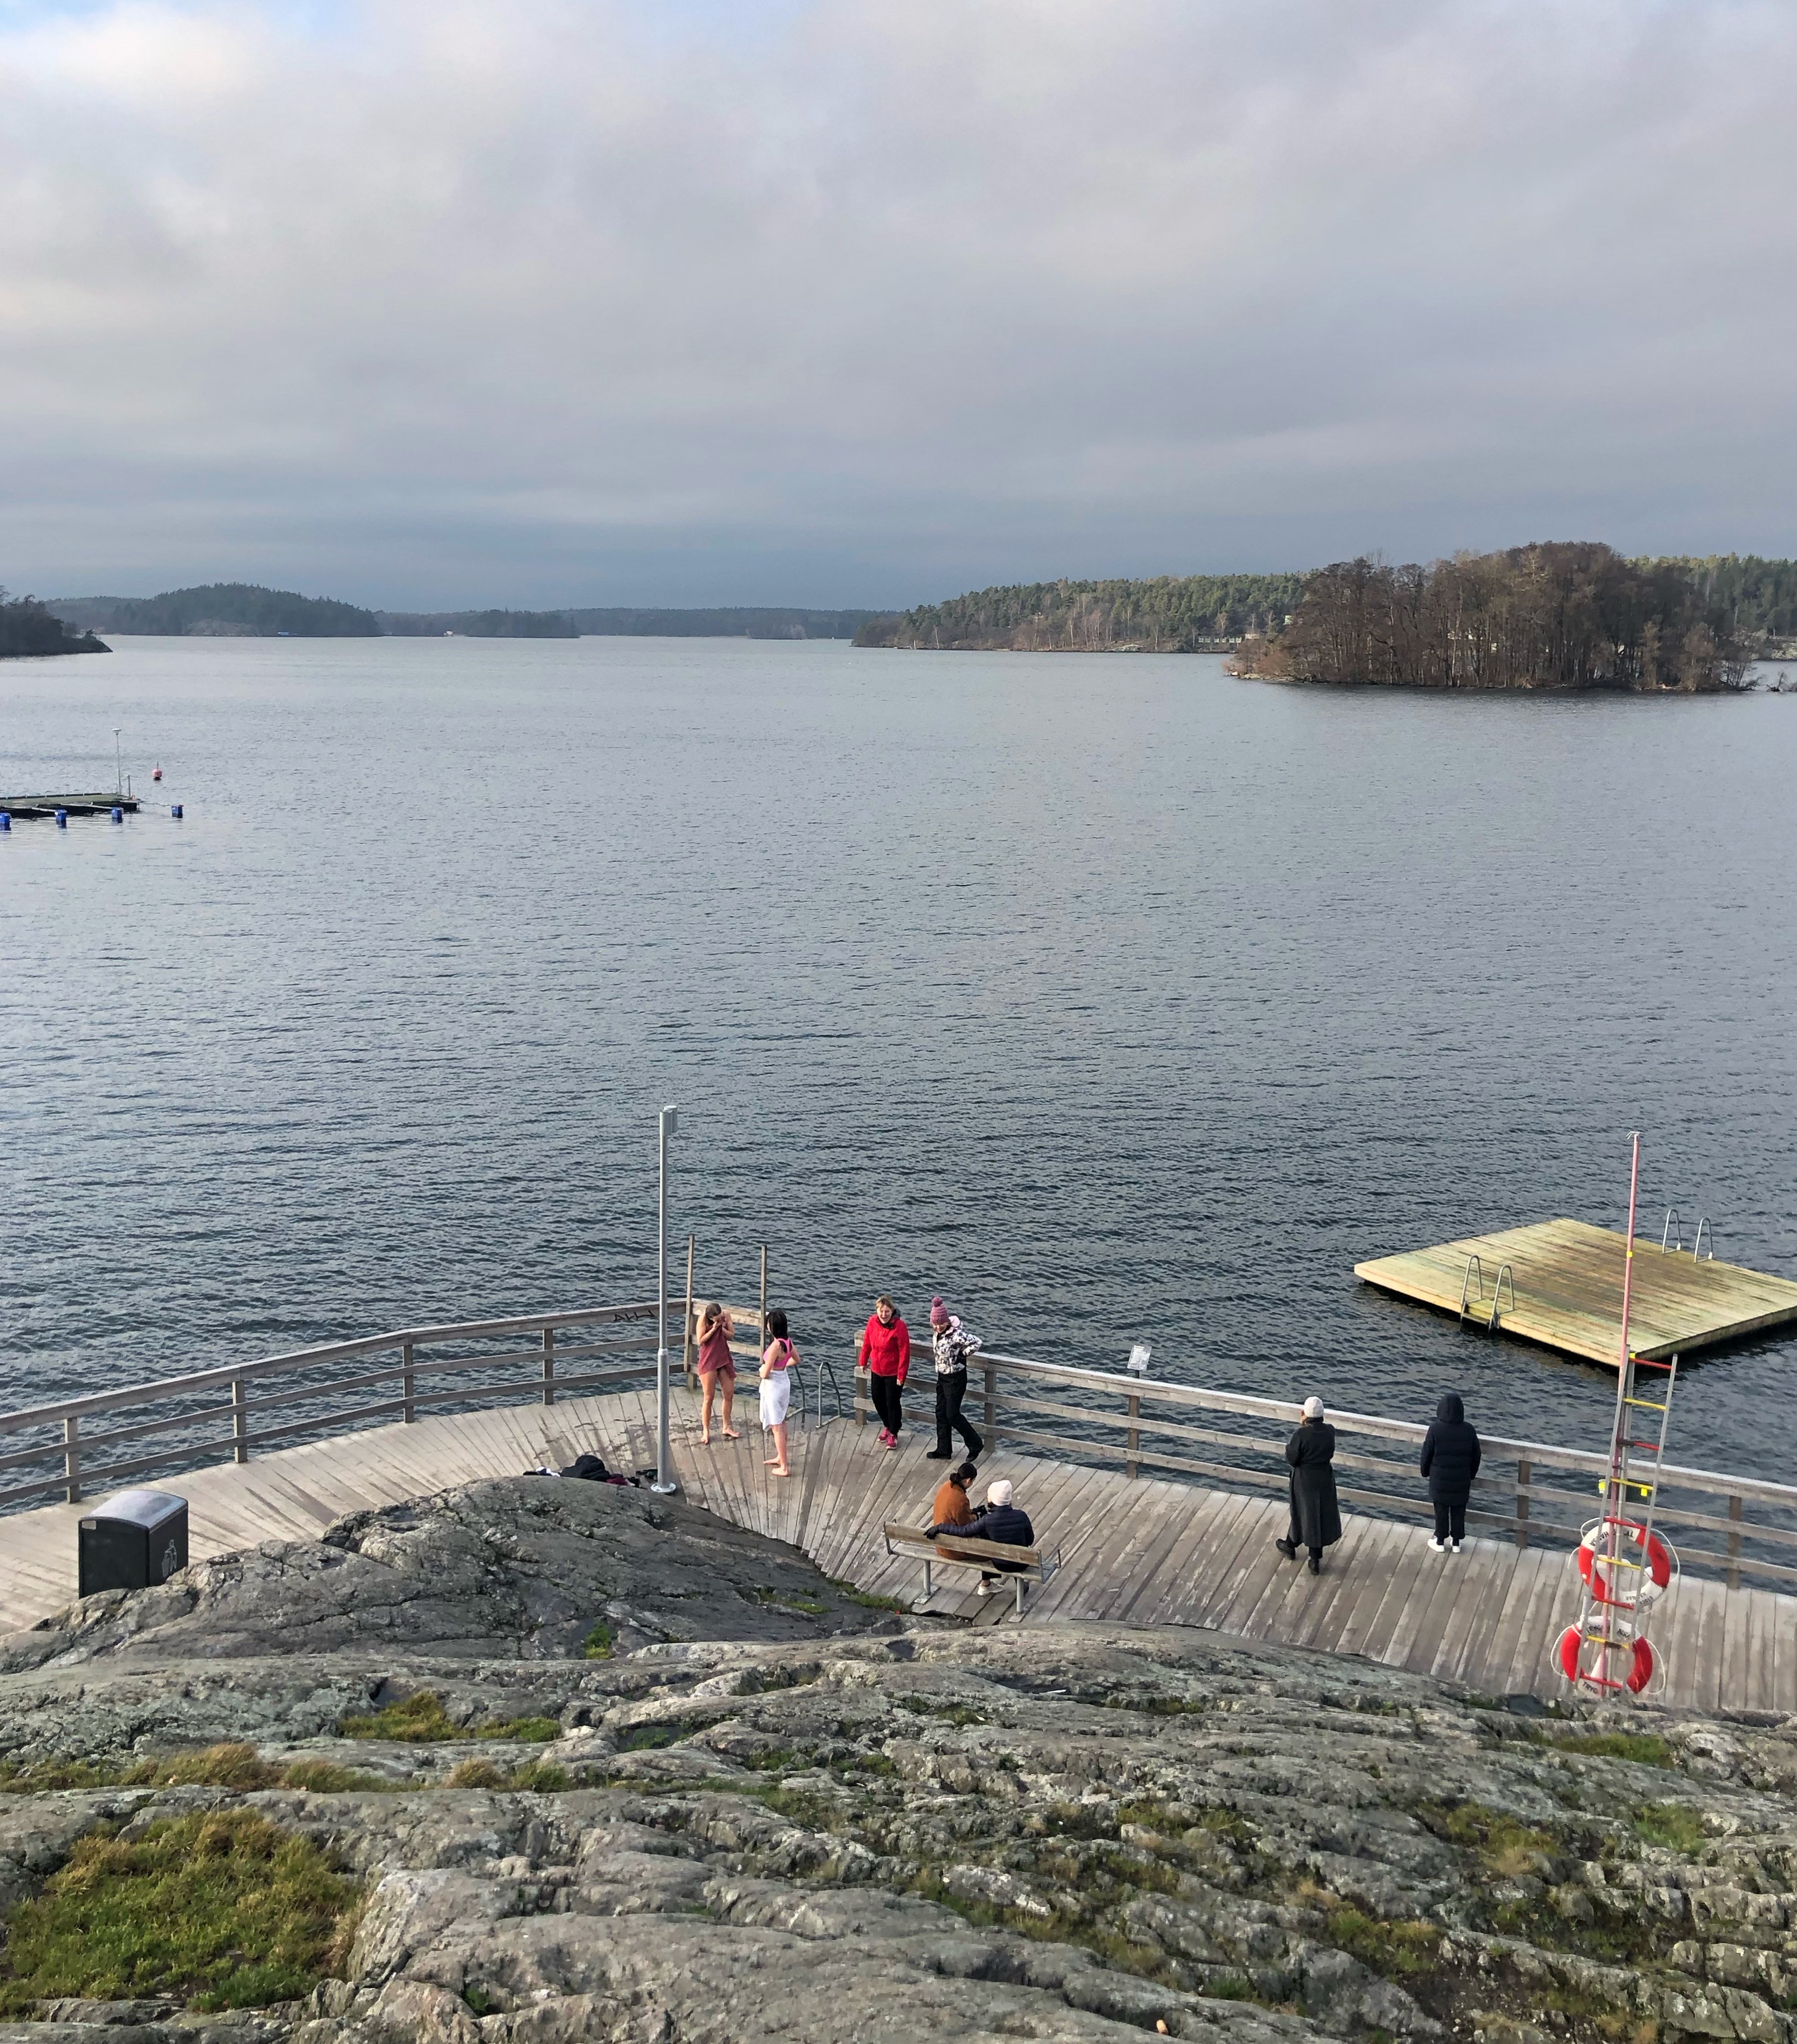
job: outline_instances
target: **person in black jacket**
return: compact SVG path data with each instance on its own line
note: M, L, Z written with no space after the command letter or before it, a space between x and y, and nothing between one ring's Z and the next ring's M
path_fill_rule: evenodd
M1323 1400L1313 1395L1304 1404L1303 1421L1286 1443L1284 1455L1289 1465L1290 1524L1288 1536L1275 1543L1281 1555L1294 1560L1300 1544L1307 1547L1310 1573L1320 1573L1322 1550L1342 1537L1338 1503L1331 1465L1335 1442L1334 1429L1326 1423Z
M1449 1393L1440 1399L1434 1422L1428 1428L1421 1450L1420 1471L1428 1480L1434 1517L1434 1533L1429 1544L1433 1550L1440 1553L1450 1541L1452 1552L1460 1553L1465 1535L1465 1515L1472 1482L1480 1465L1480 1444L1476 1430L1465 1420L1463 1402L1459 1394Z
M971 1523L960 1529L962 1536L1027 1548L1035 1545L1033 1528L1027 1514L1012 1504L1012 1485L1008 1480L997 1480L989 1487L986 1505L974 1516ZM990 1596L998 1577L996 1573L983 1573L977 1593L981 1596Z

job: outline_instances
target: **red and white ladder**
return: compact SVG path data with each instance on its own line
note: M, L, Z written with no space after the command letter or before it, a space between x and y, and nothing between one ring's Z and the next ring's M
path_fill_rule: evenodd
M1575 1691L1618 1700L1664 1685L1664 1665L1646 1635L1654 1608L1678 1580L1678 1557L1653 1525L1679 1358L1661 1361L1634 1355L1628 1345L1641 1142L1638 1132L1633 1139L1628 1231L1624 1270L1620 1364L1607 1477L1602 1482L1603 1512L1584 1527L1576 1559L1584 1588L1580 1620L1561 1634L1555 1651L1560 1670Z

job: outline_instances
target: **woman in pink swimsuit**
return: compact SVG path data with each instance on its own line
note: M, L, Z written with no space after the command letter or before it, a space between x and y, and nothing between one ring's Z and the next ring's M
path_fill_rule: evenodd
M735 1330L731 1316L720 1304L712 1302L704 1306L699 1322L699 1351L696 1363L702 1388L701 1444L709 1445L714 1397L721 1384L723 1397L723 1435L728 1440L740 1438L731 1425L735 1372L730 1344Z

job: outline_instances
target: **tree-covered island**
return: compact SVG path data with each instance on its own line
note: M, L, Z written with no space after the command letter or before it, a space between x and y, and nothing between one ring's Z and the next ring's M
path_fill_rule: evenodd
M1295 613L1278 632L1246 638L1231 670L1241 674L1291 681L1484 690L1599 689L1712 694L1742 689L1756 647L1694 563L1630 561L1600 543L1549 543L1400 567L1364 558L1324 568L1309 578Z
M0 659L110 651L91 631L74 632L40 601L30 596L7 600L4 589L0 589Z

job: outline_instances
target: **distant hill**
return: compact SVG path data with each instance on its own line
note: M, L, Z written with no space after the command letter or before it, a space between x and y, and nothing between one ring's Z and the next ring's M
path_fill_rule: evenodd
M500 609L442 613L401 613L382 611L375 614L382 632L392 636L438 636L448 635L486 638L573 639L581 635L566 613L519 611Z
M145 598L99 597L50 600L48 609L70 624L88 630L161 636L370 637L380 636L381 628L373 612L344 602L240 583L223 583L174 590Z
M584 636L733 636L759 639L849 639L882 613L863 609L822 610L760 607L700 609L610 608L571 609L564 613Z
M72 633L63 620L34 597L28 596L7 601L4 590L0 588L0 658L106 652L111 650L90 632Z
M1277 631L1300 603L1307 577L1300 572L1044 582L990 588L867 622L854 634L857 646L962 650L1200 651L1233 645L1248 633Z

